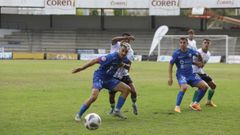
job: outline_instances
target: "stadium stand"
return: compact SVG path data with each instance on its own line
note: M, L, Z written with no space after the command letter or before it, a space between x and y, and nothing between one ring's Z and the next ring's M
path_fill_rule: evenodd
M108 53L110 47L111 41L111 37L119 35L123 32L119 31L101 31L71 30L54 30L50 29L48 30L22 30L18 32L13 32L11 35L7 35L0 39L0 44L4 47L6 51L23 52L58 52L71 53L75 53L77 49L106 49ZM128 31L136 37L136 39L133 44L133 48L136 54L143 55L147 55L149 51L149 48L153 37L154 31L138 31ZM225 51L225 47L224 39L213 44L219 44L212 47L212 53L216 55L223 55ZM167 51L169 48L169 44L178 44L168 39L164 40L163 38L161 48L161 54L164 55L170 54L173 50ZM219 35L223 34L226 35L226 31L219 31L215 30L213 31L209 31L205 32L197 31L197 35L210 35L212 34ZM234 55L240 55L240 39L238 38L235 42L231 49L234 50ZM184 35L185 31L170 30L167 35L173 35L177 34L180 35ZM236 37L240 36L238 32L228 30L228 35ZM200 40L196 40L199 42L200 44ZM174 45L172 49L175 49ZM157 54L155 50L154 54Z

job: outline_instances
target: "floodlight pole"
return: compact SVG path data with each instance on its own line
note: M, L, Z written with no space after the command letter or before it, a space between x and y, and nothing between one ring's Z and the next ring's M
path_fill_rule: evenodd
M2 28L2 16L1 11L2 7L0 5L0 28Z
M228 38L229 38L227 34L226 36L226 50L225 48L226 52L226 55L225 53L226 56L225 55L226 62L227 64L228 62L228 54L229 56L228 51L229 42L227 41L229 41Z
M54 27L53 26L53 15L50 15L50 28Z
M202 17L200 20L200 30L203 31L204 29L204 25L203 27L204 23L204 19Z
M104 23L105 22L104 17L104 9L101 8L101 17L100 18L101 30L105 30Z
M151 16L151 29L155 29L156 25L155 18L155 16Z

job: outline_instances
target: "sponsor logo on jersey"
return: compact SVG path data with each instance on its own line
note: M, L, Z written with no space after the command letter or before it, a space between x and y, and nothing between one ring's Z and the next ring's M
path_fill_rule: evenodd
M180 60L180 64L183 65L184 63L184 61L182 60Z
M192 57L192 55L193 54L189 53L189 57Z

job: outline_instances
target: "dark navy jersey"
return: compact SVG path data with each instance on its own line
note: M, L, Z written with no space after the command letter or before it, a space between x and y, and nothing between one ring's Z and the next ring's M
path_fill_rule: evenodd
M116 53L112 53L105 56L99 57L99 62L100 66L99 67L95 72L95 74L101 75L104 78L113 77L113 76L116 72L119 67L122 63L127 63L131 62L126 58L128 57L120 58L120 57L118 53L119 52L114 52Z
M193 65L193 56L196 56L200 54L196 51L192 49L190 49L188 48L186 52L182 52L180 49L176 49L173 53L172 58L170 61L170 64L174 64L175 63L177 67L177 75L190 76L192 73L193 75L192 63Z

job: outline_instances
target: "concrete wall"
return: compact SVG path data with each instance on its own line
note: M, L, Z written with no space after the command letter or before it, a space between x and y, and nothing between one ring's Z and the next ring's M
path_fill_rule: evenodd
M2 21L1 23L3 28L15 28L20 29L18 28L24 29L28 28L35 29L46 29L50 28L49 23L49 16L33 15L16 15L7 14L3 15L2 14L1 21Z
M60 29L89 29L91 30L100 29L100 17L96 16L65 16L53 16L53 28Z
M4 14L6 15L2 15L2 28L11 28L34 29L49 29L50 27L50 16L45 15L12 15L8 14L8 15ZM61 29L86 29L99 30L101 25L101 23L100 16L66 16L60 15L62 16L52 16L52 28ZM104 25L105 29L110 30L120 29L120 30L124 29L135 30L151 30L151 17L149 16L140 16L136 17L128 16L108 16L104 17L105 21ZM199 29L200 27L200 20L198 19L194 19L186 17L174 16L172 17L156 17L155 19L155 23L156 27L160 26L161 25L167 25L171 27L177 27L190 28Z
M155 18L156 25L166 25L170 27L181 27L185 28L200 29L200 19L195 19L187 17L178 16L174 16L170 17L169 16L165 17L156 17L156 20Z
M148 16L137 17L127 16L109 16L105 17L105 28L108 29L129 29L138 30L136 29L141 30L147 30L151 29L151 18Z

